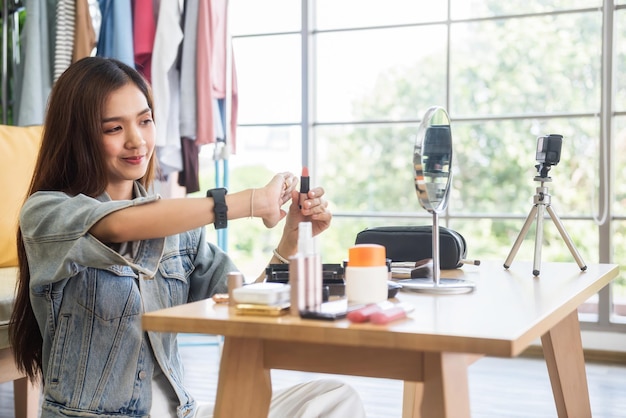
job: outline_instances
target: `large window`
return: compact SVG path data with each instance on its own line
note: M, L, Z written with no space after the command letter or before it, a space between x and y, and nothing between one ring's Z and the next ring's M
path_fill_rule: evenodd
M240 106L237 153L230 158L231 188L262 186L274 172L288 170L298 173L307 164L314 184L324 185L335 215L332 228L321 237L324 262L342 262L358 231L372 225L430 224L430 216L418 206L412 182L412 150L419 119L432 104L446 107L451 117L455 151L453 188L449 208L442 218L445 224L460 231L469 241L470 258L505 260L529 212L537 189L535 152L538 136L554 133L564 135L561 162L551 169L549 187L553 207L586 263L614 262L626 267L626 5L598 0L529 0L521 3L496 0L454 0L423 3L413 0L347 0L275 1L235 0L230 2L230 25L238 78ZM243 222L231 224L229 250L247 274L255 276L262 270L282 227L266 232L260 224ZM623 275L580 309L595 329L626 329L626 282ZM544 224L543 260L575 261L549 217ZM515 258L533 260L534 234L531 230Z

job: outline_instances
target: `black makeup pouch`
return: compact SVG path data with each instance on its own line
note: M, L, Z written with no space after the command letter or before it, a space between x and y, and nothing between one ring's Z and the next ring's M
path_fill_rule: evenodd
M386 256L394 262L412 262L432 258L432 225L424 226L385 226L368 228L358 233L354 244L363 244L367 243L383 245L386 249ZM462 235L456 231L440 226L439 242L440 246L440 269L454 269L463 266L461 260L465 259L467 255L466 241Z

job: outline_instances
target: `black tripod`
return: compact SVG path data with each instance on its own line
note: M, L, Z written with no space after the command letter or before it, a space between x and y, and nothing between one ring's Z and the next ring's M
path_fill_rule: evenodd
M548 191L548 187L544 186L544 182L550 182L551 178L546 175L549 167L544 167L541 165L537 166L541 174L533 179L541 183L540 187L536 187L536 193L534 197L534 204L504 264L505 269L509 268L519 248L529 229L531 223L536 217L537 223L536 227L535 246L533 268L533 275L538 277L540 273L541 253L541 246L543 238L544 207L547 211L581 270L585 271L587 267L575 247L571 239L565 229L561 221L551 206L551 196Z

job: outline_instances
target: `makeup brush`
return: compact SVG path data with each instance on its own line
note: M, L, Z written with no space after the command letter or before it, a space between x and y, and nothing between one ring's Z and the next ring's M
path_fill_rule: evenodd
M423 259L416 262L392 262L391 265L392 279L404 279L415 278L432 277L433 271L433 266L431 257L426 259Z
M433 273L433 260L429 258L427 259L420 260L415 263L415 268L411 269L410 276L412 278L417 278L432 277Z

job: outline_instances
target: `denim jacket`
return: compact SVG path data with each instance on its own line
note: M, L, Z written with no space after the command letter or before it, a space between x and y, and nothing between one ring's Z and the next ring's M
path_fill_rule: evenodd
M101 218L114 211L155 201L158 196L148 196L145 190L136 182L134 200L111 201L106 193L96 199L82 195L72 196L59 192L37 192L28 199L20 214L20 225L27 254L31 278L30 297L43 339L43 361L44 393L42 417L70 416L79 417L148 417L151 405L151 384L154 368L160 366L180 400L177 417L191 417L195 410L195 402L183 385L183 370L174 333L143 332L141 324L142 313L206 298L215 293L227 291L225 278L228 272L237 270L229 257L217 247L206 242L205 227L165 238L145 240L135 243L132 260L127 259L89 234L89 229Z

